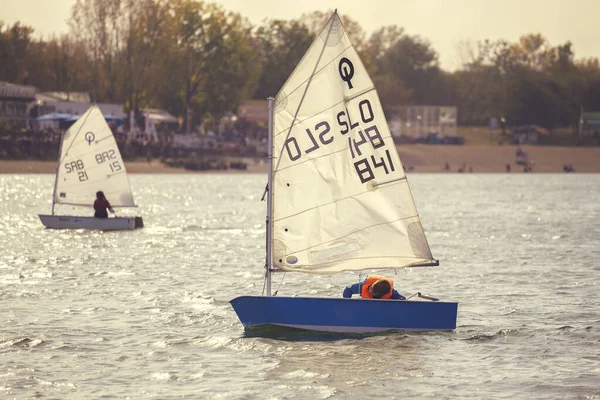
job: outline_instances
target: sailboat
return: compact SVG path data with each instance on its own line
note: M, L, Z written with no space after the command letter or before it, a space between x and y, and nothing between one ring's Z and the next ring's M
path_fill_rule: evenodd
M422 295L413 300L381 300L361 298L332 298L271 295L271 274L279 272L300 272L312 274L325 274L376 269L397 269L440 265L433 257L411 194L407 179L373 83L345 31L336 10L274 99L269 98L268 182L265 194L267 198L267 246L265 270L265 295L238 297L229 301L246 330L271 325L317 331L347 333L366 333L393 330L452 330L456 328L458 303L441 301Z
M39 215L41 221L46 228L62 229L123 230L143 227L143 221L141 217L96 218L92 216L72 216L55 214L55 204L92 207L98 191L103 191L112 207L136 207L123 160L112 132L97 105L92 105L61 137L58 163L55 174L55 180L52 198L52 215Z

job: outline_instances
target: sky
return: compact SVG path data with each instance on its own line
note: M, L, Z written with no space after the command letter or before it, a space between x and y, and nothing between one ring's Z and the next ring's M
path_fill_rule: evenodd
M523 34L536 33L542 34L553 47L571 41L576 58L600 56L600 0L291 0L213 0L208 2L221 4L227 10L238 12L249 19L254 24L259 24L266 19L294 19L316 10L327 12L337 8L340 15L345 15L358 22L368 35L382 26L395 25L403 28L407 34L420 36L429 41L439 56L441 67L449 71L460 67L465 59L465 48L475 47L477 41L502 39L515 43ZM34 35L41 37L69 32L67 23L74 0L0 0L0 21L10 25L18 21L35 29Z

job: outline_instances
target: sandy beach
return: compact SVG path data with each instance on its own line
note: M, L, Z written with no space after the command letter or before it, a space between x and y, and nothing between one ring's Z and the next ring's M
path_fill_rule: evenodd
M417 144L397 146L403 165L413 172L435 173L458 172L459 168L465 166L465 172L482 173L506 173L506 164L510 164L512 173L523 173L523 166L515 164L515 154L516 146L480 145L450 146ZM587 173L600 173L600 147L575 147L521 146L529 155L529 160L533 163L532 172L537 173L562 173L564 164L571 164L576 172ZM127 161L126 165L128 173L155 174L186 173L267 173L266 163L255 160L248 160L248 170L238 170L234 169L206 171L190 171L183 168L174 168L166 166L158 160L153 160L150 164L145 161ZM0 173L7 174L40 173L53 173L56 167L56 162L44 161L26 161L0 160ZM448 171L443 168L447 161L450 167Z
M450 167L449 172L457 172L464 163L467 173L471 168L473 173L495 173L506 172L506 164L510 164L512 172L523 172L524 167L515 163L515 152L518 146L480 145L450 146L422 145L413 145L411 146L398 146L400 157L405 167L413 166L415 172L444 172L443 166L447 161ZM589 173L600 173L600 147L567 147L545 146L521 146L527 153L529 159L532 163L532 172L545 173L563 173L563 165L570 164L576 172Z

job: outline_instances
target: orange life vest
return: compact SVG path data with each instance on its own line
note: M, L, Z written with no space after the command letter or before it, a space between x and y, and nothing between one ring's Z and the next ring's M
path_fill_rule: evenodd
M387 299L391 298L392 294L393 286L393 280L382 276L373 275L369 275L365 281L362 286L361 293L361 298L373 298L369 292L369 287L379 280L387 280L390 284L390 291L381 297L381 299Z

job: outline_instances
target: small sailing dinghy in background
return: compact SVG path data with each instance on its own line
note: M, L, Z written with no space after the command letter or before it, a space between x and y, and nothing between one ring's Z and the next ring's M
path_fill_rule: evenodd
M306 53L275 99L270 99L269 154L269 171L267 191L267 219L266 296L240 296L230 302L245 328L273 325L318 331L348 333L365 333L392 330L453 330L456 326L458 302L410 300L403 301L354 298L289 297L271 296L271 273L280 271L319 274L377 269L399 269L408 267L435 266L439 264L432 256L408 183L375 88L347 35L336 11Z
M103 191L112 207L136 207L124 164L114 136L97 105L93 105L64 133L61 139L58 164L56 172L51 215L38 215L46 228L61 229L124 230L144 227L142 217L96 218L92 216L71 216L55 214L55 204L91 207L96 199L96 192Z

